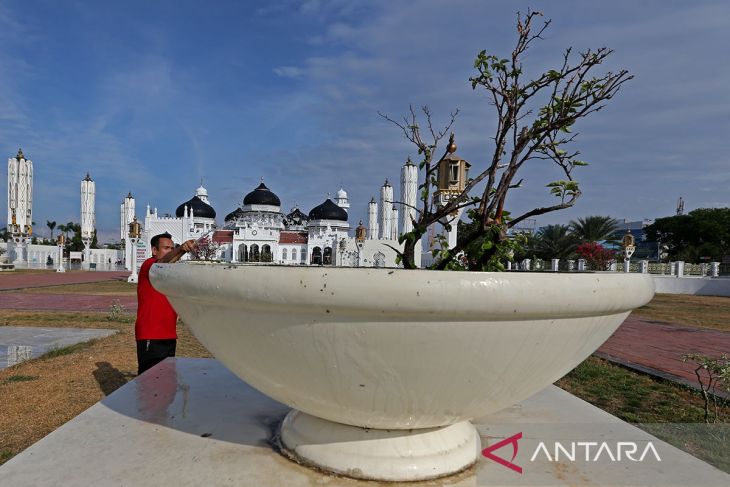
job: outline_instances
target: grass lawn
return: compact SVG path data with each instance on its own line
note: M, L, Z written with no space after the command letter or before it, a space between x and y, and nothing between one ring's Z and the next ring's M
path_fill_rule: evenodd
M704 296L669 294L657 294L651 302L632 313L643 318L694 327L711 328L730 332L730 297Z

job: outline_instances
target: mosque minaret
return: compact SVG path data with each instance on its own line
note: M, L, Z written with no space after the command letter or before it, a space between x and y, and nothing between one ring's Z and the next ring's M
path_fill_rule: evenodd
M386 178L385 182L381 188L380 195L380 239L385 240L391 240L392 235L393 197L393 189Z
M402 203L400 211L401 221L401 229L402 233L409 233L413 228L412 219L415 219L416 215L418 176L418 167L413 163L409 157L407 161L401 169L401 201Z
M377 240L379 236L378 213L378 205L373 196L368 204L368 216L367 235L367 239L373 239Z

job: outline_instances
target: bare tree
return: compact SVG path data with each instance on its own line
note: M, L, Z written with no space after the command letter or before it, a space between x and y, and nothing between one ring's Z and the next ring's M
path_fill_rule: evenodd
M421 204L412 231L400 237L405 249L399 253L405 268L415 268L414 249L430 225L439 222L446 226L454 224L448 217L458 209L467 208L472 230L452 248L441 250L434 267L442 269L458 265L457 255L466 251L468 267L473 270L502 270L501 260L511 249L508 230L528 218L573 206L581 193L573 174L574 168L588 164L577 158L581 152L568 148L578 134L572 134L572 127L578 120L602 109L626 81L633 78L626 69L594 75L595 71L614 51L604 47L579 53L574 57L571 47L565 50L559 67L545 72L532 81L523 79L522 59L551 23L549 19L537 27L533 25L540 12L528 11L526 15L517 14L517 42L509 57L501 59L482 50L473 64L477 72L470 80L473 89L484 89L496 111L496 128L493 136L494 146L491 158L481 172L467 182L463 191L442 207L431 203L431 190L437 187L436 171L439 165L432 160L439 142L451 128L458 111L453 113L444 130L437 131L433 128L431 111L426 107L422 109L426 119L426 130L420 127L414 110L400 122L382 114L384 118L398 126L423 158L419 166L421 171L420 198ZM522 180L516 177L528 161L547 160L555 164L562 178L548 183L549 193L560 201L536 208L514 217L504 208L509 191L520 187Z

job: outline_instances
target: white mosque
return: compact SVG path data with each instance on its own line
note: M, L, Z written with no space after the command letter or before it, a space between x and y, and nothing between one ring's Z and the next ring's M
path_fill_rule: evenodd
M233 263L264 262L292 265L387 267L397 266L395 249L402 249L398 236L411 230L416 211L418 187L418 167L409 160L401 167L399 199L395 199L394 190L387 179L380 189L379 202L373 197L367 205L367 226L361 222L354 229L349 221L350 203L346 191L340 188L333 200L329 197L306 213L295 207L288 213L283 212L280 198L262 182L243 197L241 204L216 223L217 214L202 183L191 198L178 206L174 215L159 216L157 209L147 205L140 238L130 236L130 224L137 221L135 200L130 191L120 205L120 238L124 244L124 250L89 248L95 229L95 205L96 185L88 173L81 183L81 234L85 249L74 257L88 268L89 264L112 266L121 261L129 271L136 262L137 269L151 253L151 240L154 235L168 232L176 244L191 239L209 239L216 248L214 259ZM7 243L0 244L6 248L8 261L15 264L44 266L51 260L61 260L56 246L30 244L32 224L33 163L20 151L8 160L8 227L11 237ZM438 163L438 189L434 194L434 204L443 205L464 189L469 164L452 153L457 150L452 138L448 155ZM456 224L449 231L441 230L452 244L456 242ZM416 246L416 263L421 263L421 246ZM460 211L451 215L455 220L459 218Z
M347 192L341 188L334 199L328 198L305 214L297 206L288 213L283 212L280 198L263 182L243 197L241 205L225 216L221 225L216 225L216 212L210 203L207 190L201 185L191 199L179 205L174 216L159 216L157 209L151 210L148 204L143 227L143 236L138 244L137 261L151 255L150 243L153 236L165 232L171 234L176 243L191 239L199 239L210 234L210 238L218 246L216 259L234 263L247 262L268 262L292 265L395 267L397 254L391 247L401 249L402 245L398 243L399 227L406 231L410 230L417 189L417 168L409 161L403 167L401 177L401 199L411 210L402 212L401 223L398 218L399 213L393 198L393 188L386 180L380 191L380 206L373 198L368 205L368 227L361 223L353 229L348 221L350 205ZM119 208L122 216L121 236L127 240L127 249L132 247L126 234L129 223L134 219L134 199L130 193ZM420 247L416 259L420 262Z

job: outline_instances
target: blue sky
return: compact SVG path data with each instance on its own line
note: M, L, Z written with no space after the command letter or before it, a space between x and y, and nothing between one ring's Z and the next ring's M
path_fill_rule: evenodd
M730 206L730 59L730 2L630 1L600 2L574 1L283 1L261 2L225 1L7 1L0 2L0 153L5 161L21 148L35 162L34 215L39 233L47 232L45 220L79 221L79 182L88 170L97 183L97 225L104 241L117 236L119 205L129 190L136 196L139 216L147 203L169 213L192 195L202 176L220 220L263 178L287 210L296 204L307 211L342 186L349 192L353 225L366 214L366 206L386 177L397 182L400 166L414 150L396 129L377 115L378 110L397 117L405 114L410 104L431 106L437 120L445 121L450 110L461 109L455 128L459 154L473 164L472 173L489 159L494 114L483 92L473 91L468 81L475 56L482 49L505 56L514 43L514 13L532 6L554 22L524 64L529 73L555 67L565 46L578 50L606 46L616 49L609 69L625 67L635 75L608 107L577 126L577 147L590 164L576 175L584 191L575 208L541 217L537 224L562 223L579 216L606 214L631 220L672 215L678 196L684 196L687 211L700 207ZM560 175L543 163L525 170L525 187L512 193L508 202L514 213L552 202L543 185ZM4 225L6 198L0 205L0 225Z

